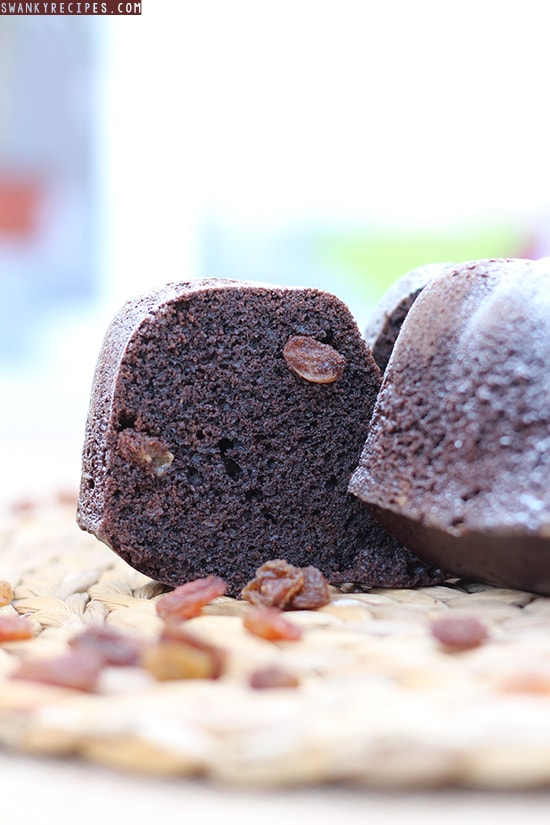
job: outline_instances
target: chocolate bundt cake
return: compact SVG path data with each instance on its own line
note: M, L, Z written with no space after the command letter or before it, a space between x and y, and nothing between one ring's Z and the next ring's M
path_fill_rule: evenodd
M442 272L450 264L444 263L433 263L414 269L400 277L388 290L382 297L372 313L365 330L365 340L373 355L374 359L382 372L385 370L394 345L404 320L413 303L427 283Z
M348 480L361 454L381 376L346 306L335 297L315 289L283 288L226 280L204 280L169 286L125 305L108 331L96 370L86 434L77 523L110 546L135 568L171 586L213 573L225 578L231 594L238 594L262 563L280 557L297 566L316 565L332 582L357 581L380 585L407 586L441 580L442 572L419 560L384 532L361 502L347 493Z
M550 258L538 262L519 260L485 260L448 268L426 286L407 315L388 364L359 466L353 475L349 489L371 507L385 528L429 562L443 565L454 574L550 595L550 318Z

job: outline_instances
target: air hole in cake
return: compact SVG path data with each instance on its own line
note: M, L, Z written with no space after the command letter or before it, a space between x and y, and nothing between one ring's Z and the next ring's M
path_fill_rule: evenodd
M425 566L421 563L414 563L408 562L406 566L407 573L413 578L422 576L425 572Z
M116 431L122 431L130 428L134 428L136 423L137 417L135 413L124 410L120 413L116 427Z
M264 500L264 495L262 490L258 488L253 488L245 492L245 500L249 502L254 501L260 502Z
M274 516L265 508L261 509L261 513L264 519L274 524L276 523L276 520Z
M223 462L227 475L233 480L237 480L241 477L242 473L242 469L240 465L235 461L233 459L224 457Z
M312 436L316 435L318 428L318 422L316 419L312 419L312 420L306 423L303 427L305 431L304 435L299 437L298 442L301 443L308 443L312 440Z
M273 449L270 441L273 435L269 433L258 433L254 435L253 439L255 443L260 444L263 450L268 451Z
M202 482L202 476L196 469L192 467L187 467L187 474L189 483L193 486L199 486Z
M353 531L359 528L359 524L361 520L360 518L360 514L356 512L351 514L345 521L345 532Z
M332 474L329 479L325 482L325 488L327 491L331 491L335 489L337 485L338 481L336 477Z
M200 429L196 431L195 435L198 440L203 440L204 438L204 434L203 430Z
M223 437L218 443L218 447L223 457L229 450L233 449L234 445L233 441L227 438Z
M476 497L477 496L481 493L481 489L478 487L475 488L462 494L461 497L462 501L466 502Z
M320 336L319 340L323 343L327 344L328 345L332 345L334 340L334 334L333 332L330 328Z

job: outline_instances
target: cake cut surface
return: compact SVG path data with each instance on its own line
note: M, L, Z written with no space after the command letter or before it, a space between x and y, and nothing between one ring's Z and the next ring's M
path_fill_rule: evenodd
M550 594L550 282L550 260L534 261L517 259L479 261L448 268L426 286L408 313L388 363L361 461L349 489L372 507L385 527L415 552L458 575Z
M410 554L375 522L367 507L346 492L349 478L361 454L381 376L347 307L332 295L313 289L276 287L226 280L208 280L172 285L128 304L115 319L105 339L96 372L87 427L77 523L102 540L138 570L170 586L214 574L226 579L230 593L236 595L265 561L280 557L299 567L316 565L331 582L354 581L391 586L410 586L442 580L444 574Z

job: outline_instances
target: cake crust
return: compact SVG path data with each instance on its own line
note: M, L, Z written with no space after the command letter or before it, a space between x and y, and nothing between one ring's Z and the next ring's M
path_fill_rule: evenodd
M406 273L398 279L382 297L374 309L366 327L364 336L367 344L371 350L375 361L383 374L385 370L394 346L404 321L410 309L422 290L433 278L438 276L451 264L445 263L431 263L414 269Z
M407 315L388 364L360 464L350 480L350 491L372 506L383 526L422 557L445 566L454 574L550 594L550 380L547 366L550 358L550 260L492 259L451 267L425 287Z

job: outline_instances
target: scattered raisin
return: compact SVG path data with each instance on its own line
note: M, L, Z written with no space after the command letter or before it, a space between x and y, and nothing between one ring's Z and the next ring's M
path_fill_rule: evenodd
M13 515L17 516L21 516L29 514L36 510L39 507L40 503L38 499L26 498L21 498L11 502L10 509Z
M76 507L78 503L78 492L74 490L64 489L59 489L56 493L56 500L59 505L68 506L72 506Z
M318 341L314 338L307 336L293 336L288 339L283 349L283 356L289 368L300 377L310 382L321 384L333 383L341 377L345 364L345 358L331 346Z
M165 642L152 646L145 651L142 662L143 668L153 675L158 681L165 681L198 678L210 678L210 659L206 654L176 643Z
M283 609L287 608L293 597L302 590L304 582L302 570L283 560L276 559L267 562L257 569L255 578L245 586L241 594L242 598L257 606L276 607Z
M270 666L256 670L250 674L249 685L254 689L265 689L288 688L298 687L300 683L297 677L288 671L278 666Z
M208 677L214 679L219 678L223 672L225 661L225 652L220 648L208 642L189 630L185 624L170 624L165 624L160 636L160 643L166 643L167 642L181 644L201 651L210 657L210 673Z
M24 640L32 638L34 634L33 630L33 626L30 620L24 617L17 615L9 615L5 616L0 616L0 643L4 642Z
M8 581L0 580L0 607L7 605L12 601L13 597L13 590L11 585Z
M135 666L139 665L145 642L139 638L112 628L106 625L88 627L85 631L74 637L69 641L69 645L73 651L91 651L101 657L105 664L115 666Z
M246 585L241 594L242 598L257 606L272 607L277 607L281 609L315 609L328 603L330 598L327 584L322 573L313 567L298 568L283 560L277 559L265 563L256 572L256 577Z
M472 616L444 616L434 620L431 625L431 633L442 645L450 650L458 651L474 648L482 644L486 639L488 634L485 626L480 620Z
M202 579L197 579L179 586L172 591L160 597L156 605L156 612L163 619L167 621L190 619L199 615L202 608L208 604L214 599L225 594L227 588L225 582L217 576L209 576Z
M18 669L12 674L12 678L50 684L77 690L92 691L95 687L104 665L104 661L101 656L91 651L75 650L67 654L50 658L37 657L24 659L20 664Z
M142 657L142 666L156 678L161 681L188 679L216 679L221 675L223 664L223 654L221 650L184 631L182 627L167 626L158 643L146 648Z
M328 604L330 600L330 595L327 583L321 571L313 566L308 566L302 569L304 582L302 590L295 595L291 601L292 609L297 610L311 610Z
M251 633L264 639L271 641L277 641L281 640L294 641L301 639L302 635L302 629L284 617L279 609L271 607L252 607L245 616L243 622L245 628Z
M546 695L550 694L550 674L542 672L520 672L509 675L501 680L499 686L502 691L506 693L521 693L539 695Z
M118 440L118 448L122 456L127 460L146 469L153 475L160 476L168 471L174 459L174 455L165 443L160 439L152 437L144 433L128 428L119 433Z

